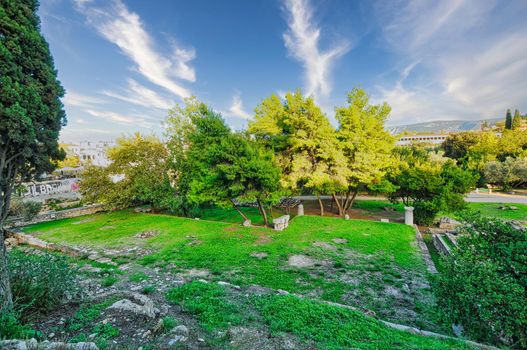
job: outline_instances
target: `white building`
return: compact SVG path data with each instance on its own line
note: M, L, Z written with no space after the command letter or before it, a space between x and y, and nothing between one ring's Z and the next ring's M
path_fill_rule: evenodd
M115 142L110 142L100 141L96 142L88 141L82 141L77 144L69 144L67 147L67 153L75 155L80 158L81 164L85 164L89 162L94 165L99 166L108 166L110 162L106 155L107 148L115 146Z
M404 146L416 143L422 143L441 144L446 140L449 135L447 134L435 134L431 135L410 135L402 136L396 143L396 145Z

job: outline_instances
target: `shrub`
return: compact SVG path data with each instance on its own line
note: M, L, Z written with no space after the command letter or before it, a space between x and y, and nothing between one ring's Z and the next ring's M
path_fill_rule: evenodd
M24 220L29 221L33 219L40 211L42 208L42 203L34 201L22 201L22 198L17 197L12 200L10 204L9 215L14 216L20 216L24 218Z
M58 304L66 297L72 298L76 296L82 291L77 282L77 270L71 267L65 258L60 256L47 253L39 254L26 254L23 252L15 249L9 253L10 275L10 279L14 302L16 310L23 313L26 320L32 313L49 310Z
M414 204L415 212L415 220L417 224L424 225L430 225L434 222L435 217L439 211L436 204L432 201L423 201L421 202L417 202Z
M514 348L527 348L527 233L504 222L494 219L472 217L467 225L462 229L464 235L458 241L458 247L443 263L443 272L433 280L434 289L442 316L447 323L462 324L466 333L477 340L491 342L498 344L503 343Z
M33 330L29 325L25 325L21 323L19 317L16 316L14 312L10 311L9 312L5 310L0 310L0 339L23 339L31 337L36 337L40 336L39 332Z

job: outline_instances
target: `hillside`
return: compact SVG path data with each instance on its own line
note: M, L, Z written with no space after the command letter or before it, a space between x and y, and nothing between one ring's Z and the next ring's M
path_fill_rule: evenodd
M454 132L474 130L479 130L481 125L485 120L471 120L467 121L459 120L453 120L449 121L433 121L413 124L394 126L388 127L390 133L394 134L398 134L404 131L421 132L429 132L436 133L441 131L448 132ZM495 123L503 120L503 118L496 118L492 119L488 119L486 120L490 125L494 125Z

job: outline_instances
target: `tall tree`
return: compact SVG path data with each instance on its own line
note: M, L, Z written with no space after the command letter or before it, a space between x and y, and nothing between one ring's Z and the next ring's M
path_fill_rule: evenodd
M512 117L510 109L507 109L505 121L505 129L510 130L512 129Z
M522 122L522 118L518 110L519 109L516 109L512 121L511 125L511 129L515 130L519 128L520 127Z
M395 145L395 138L383 127L391 109L387 104L375 105L370 104L368 95L363 89L355 88L347 96L348 106L336 108L336 118L339 123L338 138L342 149L347 160L348 174L345 200L334 196L335 201L339 209L339 214L343 215L352 205L359 190L380 184L386 172L393 164L392 151Z
M64 159L64 151L60 149L57 141L61 127L65 125L66 118L61 101L64 91L59 81L48 45L40 32L40 21L37 14L38 0L1 0L0 6L0 185L0 306L8 309L12 307L12 297L9 282L3 225L7 216L12 192L17 180L28 179L53 170L55 160Z
M282 184L291 191L299 193L306 189L318 196L321 215L324 215L324 207L319 195L323 193L334 193L347 187L347 175L348 171L345 157L340 148L336 138L336 132L327 118L311 97L304 97L299 90L294 93L287 93L283 102L275 94L263 101L256 109L255 120L249 124L249 132L275 151L283 171Z

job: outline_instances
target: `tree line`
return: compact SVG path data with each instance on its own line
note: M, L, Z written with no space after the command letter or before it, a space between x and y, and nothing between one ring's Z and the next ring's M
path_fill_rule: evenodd
M347 104L335 108L336 128L311 97L303 95L300 90L287 93L283 99L274 94L263 100L255 109L254 119L250 121L247 130L232 131L220 114L195 98L186 99L183 106L176 106L168 112L163 140L153 136L135 135L118 139L117 146L107 151L111 164L107 167L88 166L83 173L80 188L86 200L105 204L113 210L139 204L150 204L156 210L168 210L179 215L194 216L202 206L233 207L245 220L249 220L239 208L240 203L255 202L266 224L269 223L268 210L282 198L293 195L310 194L317 196L321 215L326 214L322 194L331 196L340 216L346 216L360 191L386 195L394 202L401 200L407 205L415 206L416 220L420 223L430 223L439 211L464 207L463 194L475 187L476 177L472 172L457 166L456 162L421 147L396 147L395 138L384 128L391 109L386 103L372 104L368 95L363 89L353 88L347 96Z

